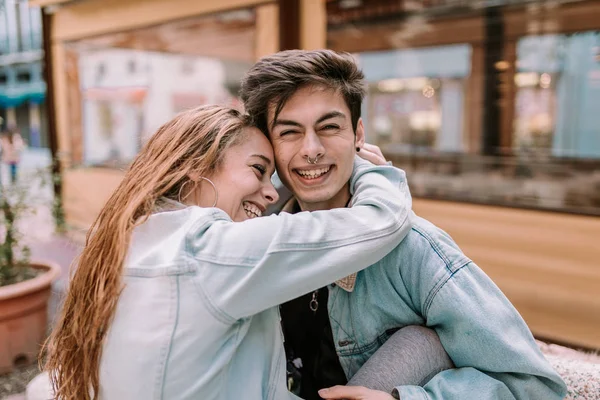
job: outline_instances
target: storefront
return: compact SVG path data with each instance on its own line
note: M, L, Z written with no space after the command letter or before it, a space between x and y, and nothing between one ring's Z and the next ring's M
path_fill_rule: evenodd
M420 197L595 215L600 215L600 178L596 172L600 167L600 114L597 109L600 92L600 9L593 1L499 1L489 7L478 1L399 2L379 0L375 1L327 1L327 47L353 53L362 64L369 84L369 93L364 111L370 140L380 145L388 156L411 173L413 193Z
M121 178L123 169L155 130L179 111L192 106L209 103L236 104L240 77L259 57L280 50L280 41L297 48L299 41L306 47L321 47L322 42L312 20L311 32L291 36L279 30L281 10L277 1L240 0L201 1L91 0L86 1L40 0L31 3L43 7L48 70L50 74L53 150L61 165L62 184L61 191L67 219L70 225L86 229ZM295 13L313 14L325 8L321 2L295 2ZM324 18L321 36L325 34Z
M600 224L600 8L595 1L415 1L327 1L327 47L356 54L370 85L363 112L368 140L378 144L389 159L406 170L417 213L435 222L454 237L464 251L482 267L511 299L537 336L593 347L600 346L598 339L593 337L600 323L600 305L595 294L600 289L600 273L597 262Z
M466 84L471 65L471 49L469 45L460 44L420 48L356 53L357 59L365 74L368 85L368 96L365 104L364 121L369 135L368 140L378 145L387 153L407 154L432 149L439 151L452 152L463 151L464 98L466 93Z
M383 0L228 0L210 1L88 0L82 1L36 0L44 8L51 95L55 148L62 165L62 195L68 223L86 230L122 176L123 169L155 129L182 108L205 103L236 104L240 76L260 57L284 48L328 48L353 53L366 74L369 92L362 111L368 140L381 146L388 158L407 171L416 211L450 233L470 257L489 273L517 307L538 336L583 346L600 347L595 331L600 324L600 301L597 296L599 281L597 240L600 227L600 113L598 109L600 85L600 9L594 1L496 1L493 7L484 7L485 2L470 0L407 1Z
M515 79L517 91L514 141L517 148L532 149L543 149L557 157L563 157L600 159L600 115L597 108L600 103L600 31L594 30L565 34L556 33L536 36L526 36L519 39L517 47L517 72Z

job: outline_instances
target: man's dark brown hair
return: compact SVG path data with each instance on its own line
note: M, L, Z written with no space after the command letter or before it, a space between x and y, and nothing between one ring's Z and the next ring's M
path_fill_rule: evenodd
M361 105L365 94L364 81L364 75L353 58L349 53L341 53L330 50L317 50L313 51L295 50L287 50L267 56L259 60L246 74L242 81L240 96L244 104L245 110L252 118L255 125L268 135L268 111L270 106L275 106L274 121L276 120L285 104L294 93L303 87L312 86L329 88L335 90L342 95L350 111L353 130L356 132L357 124L361 114Z

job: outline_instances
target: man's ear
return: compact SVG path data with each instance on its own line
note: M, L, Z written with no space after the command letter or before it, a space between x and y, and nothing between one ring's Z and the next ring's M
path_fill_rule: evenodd
M359 118L355 134L355 147L360 148L362 148L365 142L365 133L364 126L362 118Z

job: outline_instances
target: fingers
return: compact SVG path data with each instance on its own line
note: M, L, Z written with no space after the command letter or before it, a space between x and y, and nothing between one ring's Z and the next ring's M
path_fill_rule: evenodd
M379 147L365 143L357 154L362 158L366 160L371 162L376 165L383 165L387 162L385 158L381 153ZM373 146L376 149L372 149Z
M355 400L362 399L365 391L365 388L361 386L342 386L338 385L333 387L325 389L319 390L319 395L324 399L342 399Z
M375 154L384 159L385 159L381 150L379 147L379 146L371 144L365 142L361 150L362 152L362 149L365 149Z

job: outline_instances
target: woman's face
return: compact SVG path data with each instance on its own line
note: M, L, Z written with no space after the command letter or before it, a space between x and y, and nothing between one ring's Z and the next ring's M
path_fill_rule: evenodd
M216 206L226 212L232 220L238 222L261 216L268 206L278 200L278 195L271 182L271 177L274 172L274 160L272 147L268 139L257 128L246 128L245 132L246 138L243 142L230 148L226 153L221 166L213 175L207 176L214 184L218 192L218 200ZM201 206L211 206L214 202L214 191L210 184L203 180L198 180L197 197Z

